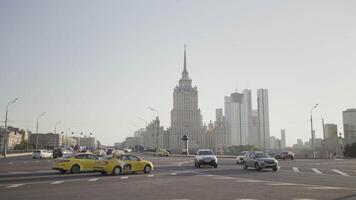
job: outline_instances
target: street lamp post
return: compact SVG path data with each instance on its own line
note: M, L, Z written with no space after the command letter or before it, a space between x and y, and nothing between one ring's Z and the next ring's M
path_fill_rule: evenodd
M57 125L61 123L61 121L58 121L55 125L54 136L53 147L55 147L57 140L56 142L56 137ZM63 135L63 132L62 133ZM58 142L59 142L59 141L58 140Z
M6 107L5 120L4 134L3 141L3 155L6 159L7 155L7 145L8 141L7 134L7 130L8 114L8 109L9 105L10 105L14 103L19 99L17 98L15 98L15 99L9 102L8 103Z
M159 141L158 136L159 138L159 129L160 125L159 116L159 112L158 110L151 107L149 107L150 110L156 112L156 126L157 130L156 135L156 152L160 151L159 150Z
M312 115L312 111L317 108L319 104L315 104L311 109L310 111L310 115L311 129L311 138L312 146L311 144L312 148L313 157L315 160L316 155L315 157L314 141L314 137L313 122Z
M41 113L40 116L39 114L37 118L36 129L36 143L35 141L36 145L35 143L35 148L37 151L38 147L38 136L39 132L38 134L39 126L39 118L45 115L47 113L45 112Z

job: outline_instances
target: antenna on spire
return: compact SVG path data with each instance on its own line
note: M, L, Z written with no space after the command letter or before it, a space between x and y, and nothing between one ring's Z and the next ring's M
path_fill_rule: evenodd
M186 61L186 44L184 44L184 68L183 72L187 73L185 72L187 72Z

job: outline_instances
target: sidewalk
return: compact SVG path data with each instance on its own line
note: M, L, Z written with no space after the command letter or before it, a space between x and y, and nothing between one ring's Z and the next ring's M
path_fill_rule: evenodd
M13 153L7 154L7 157L14 157L25 156L32 155L32 152L28 152L24 153ZM4 158L4 157L1 153L0 158Z

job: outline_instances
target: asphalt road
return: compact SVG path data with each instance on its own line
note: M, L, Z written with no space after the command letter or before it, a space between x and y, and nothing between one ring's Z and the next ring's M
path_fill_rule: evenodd
M332 199L339 200L356 199L356 160L306 160L280 161L280 169L277 173L270 170L259 172L253 169L243 170L242 166L236 165L235 160L230 158L220 158L218 168L204 167L198 169L194 167L192 158L178 157L159 158L146 156L145 159L152 161L155 167L153 172L149 175L140 173L120 175L120 176L103 175L96 173L88 173L75 175L71 174L60 174L52 170L52 160L34 160L30 157L17 157L5 159L0 159L0 197L7 200L16 199L89 199L144 199L181 200L185 199L196 200L200 199L233 200L241 199L276 200L302 200L313 199L317 200Z

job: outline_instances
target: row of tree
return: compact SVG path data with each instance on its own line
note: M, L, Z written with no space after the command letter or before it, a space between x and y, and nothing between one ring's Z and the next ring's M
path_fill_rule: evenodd
M343 151L344 156L349 157L356 157L356 142L354 143L350 144L352 145L349 144L344 147L344 153Z

